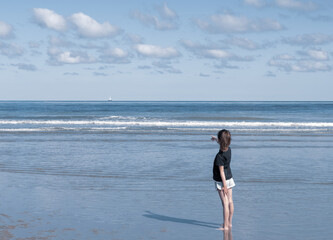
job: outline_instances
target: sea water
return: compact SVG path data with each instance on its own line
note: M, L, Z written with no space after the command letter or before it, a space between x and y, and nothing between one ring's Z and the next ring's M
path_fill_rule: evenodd
M333 192L333 102L54 102L9 102L1 101L0 106L0 239L210 239L332 239L333 210L332 206ZM222 222L222 206L212 180L212 163L219 146L209 138L223 128L230 130L232 137L232 159L231 166L236 186L233 190L235 210L231 236L216 230Z

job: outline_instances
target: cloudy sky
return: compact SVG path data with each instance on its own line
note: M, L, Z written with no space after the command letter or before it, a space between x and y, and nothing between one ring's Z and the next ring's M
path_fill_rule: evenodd
M228 0L188 1L171 0L167 1L145 0L52 1L38 0L30 1L12 0L2 2L0 10L0 100L106 100L110 95L115 100L328 100L333 100L333 61L333 1L321 0L316 1L286 0Z

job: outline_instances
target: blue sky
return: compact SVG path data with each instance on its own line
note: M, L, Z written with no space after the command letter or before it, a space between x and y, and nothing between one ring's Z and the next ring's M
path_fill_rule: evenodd
M333 42L333 1L272 0L194 1L119 0L109 1L44 1L24 1L12 0L1 4L0 13L0 100L106 100L110 95L115 100L265 100L333 100L332 94L333 84L332 72Z

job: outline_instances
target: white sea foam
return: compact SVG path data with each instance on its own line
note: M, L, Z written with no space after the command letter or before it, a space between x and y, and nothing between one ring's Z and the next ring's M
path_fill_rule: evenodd
M60 127L51 127L49 128L0 128L0 132L40 132L59 131L76 131L80 130L85 131L108 131L123 130L127 128L125 127L111 127L103 128L105 127L91 128L87 127L87 128Z
M112 119L125 120L135 120L139 117L125 116L111 115L113 116L102 117L98 119L103 120L108 120Z
M6 129L2 128L1 130L0 128L0 132L36 132L45 131L45 129L41 130L43 129L37 128L17 128L13 129L13 128Z
M232 131L247 132L254 132L258 131L263 132L308 132L306 131L313 132L326 130L326 128L322 129L324 128L231 128ZM186 131L194 131L192 130L201 131L217 131L221 129L222 128L189 128L175 127L166 128L169 130Z
M123 130L128 128L126 127L98 127L96 128L89 128L87 129L96 130Z
M98 120L38 120L0 120L0 125L19 125L23 124L40 125L93 125L116 126L128 126L151 127L220 127L261 127L268 128L266 127L289 128L302 128L306 127L333 128L333 122L265 122L235 121L231 122L225 121L224 122L220 121L118 121L114 121L106 120L104 121Z

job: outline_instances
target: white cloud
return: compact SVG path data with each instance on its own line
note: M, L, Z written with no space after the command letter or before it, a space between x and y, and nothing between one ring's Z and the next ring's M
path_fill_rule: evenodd
M293 60L297 59L293 56L288 54L280 54L282 55L278 55L274 57L274 59L281 60Z
M24 49L20 46L14 43L6 43L0 42L0 53L8 57L12 58L22 56L24 53Z
M13 33L13 29L11 25L2 21L0 21L0 38L5 38L11 36Z
M178 17L177 13L169 8L165 2L163 5L160 5L156 7L157 10L160 16L160 18L156 16L150 14L146 14L139 11L134 11L132 14L132 18L136 19L146 26L151 26L155 28L157 30L170 30L177 29L178 27L178 20L177 22Z
M49 61L48 59L49 64L53 65L72 64L88 63L92 63L96 62L96 59L86 53L77 51L64 51L56 47L49 47L48 49Z
M217 45L215 44L205 45L198 43L196 43L190 40L183 40L181 43L185 48L197 56L202 58L211 58L219 60L230 61L251 61L253 57L243 57L237 56L237 55L223 49Z
M169 61L165 61L165 60L163 61L153 62L152 65L162 70L163 71L158 71L158 72L163 74L164 72L169 73L178 74L182 73L179 69L175 69L171 64L173 64Z
M231 57L232 55L229 53L223 50L219 49L207 49L203 51L203 55L207 56L205 57L210 57L220 59L226 59Z
M241 16L237 16L230 14L219 14L215 15L212 15L208 21L206 20L197 19L195 22L199 28L210 33L235 33L254 32L275 31L284 29L283 27L279 22L269 19L253 20L246 17Z
M169 8L165 2L164 4L158 7L157 8L161 17L167 19L177 19L178 17L177 13Z
M287 44L299 46L300 45L304 46L317 45L321 45L328 44L332 42L333 42L333 35L330 35L318 33L314 33L312 34L308 34L298 35L294 37L284 38L282 41Z
M305 51L298 51L297 54L301 57L297 59L304 60L310 60L321 61L325 61L329 60L329 53L320 49L309 49ZM295 57L294 59L296 59Z
M222 50L218 45L214 44L206 45L194 42L191 40L182 40L181 42L182 46L194 54L199 57L206 57L211 58L217 55L218 51L217 53L218 50L221 57L221 55L226 55L226 51Z
M251 40L246 38L237 37L234 37L227 39L222 42L245 49L250 50L256 50L264 47L264 46L257 43Z
M62 52L64 53L60 53L57 57L57 60L62 63L78 63L82 62L82 58L80 56L76 56L74 55L70 52Z
M157 30L172 30L177 28L178 27L176 23L172 21L163 21L158 18L158 17L142 13L140 11L136 11L132 13L132 16L133 18L138 20L143 24L147 26L152 26Z
M310 50L306 51L302 51L298 52L298 56L293 56L289 54L285 54L277 55L267 62L269 66L277 67L280 70L288 72L310 72L327 71L331 71L332 67L326 62L329 58L327 52L320 50Z
M298 10L307 11L315 10L317 7L313 2L309 1L305 2L306 1L287 0L275 0L276 7L277 6L283 8Z
M109 22L99 23L95 20L89 16L83 13L79 12L74 14L69 17L70 21L78 32L80 36L84 37L93 38L100 38L113 36L119 33L121 31L115 26L110 24ZM65 31L67 28L67 24L66 19L62 16L49 9L37 8L33 9L36 22L41 26L49 28L58 31Z
M317 6L314 2L310 1L287 0L276 0L272 1L268 0L243 0L244 4L258 8L266 6L276 7L293 10L302 11L309 11L316 10Z
M75 76L80 75L78 73L74 72L66 72L62 74L64 75Z
M310 19L314 21L329 22L331 22L333 19L333 17L329 15L318 14L320 15L310 16L309 17Z
M37 69L37 67L36 66L32 64L19 63L17 64L12 64L12 66L16 66L17 68L21 70L32 71L36 71Z
M269 60L268 65L276 67L281 70L283 71L290 72L310 72L327 71L331 71L332 67L326 63L314 61L298 61L290 63L286 62L282 62L274 60Z
M199 76L202 77L210 77L210 75L208 74L200 73Z
M276 74L270 71L267 71L265 75L265 76L270 77L276 77Z
M108 55L118 58L124 58L128 56L128 53L122 49L118 48L112 48L114 49L110 49L105 53Z
M110 65L105 65L101 66L97 69L102 70L106 70L114 68L114 66Z
M181 43L184 47L188 49L203 48L204 46L198 43L196 43L191 40L182 40Z
M130 63L130 59L129 58L130 56L128 52L120 48L116 48L111 48L103 49L101 50L102 54L101 53L100 58L102 62L115 63Z
M126 34L124 38L124 40L128 41L129 43L134 44L142 43L144 39L140 35L132 34Z
M299 63L299 67L298 70L301 71L313 71L311 72L320 71L330 71L332 70L332 66L328 65L327 63L312 61L304 61Z
M66 21L64 17L58 14L53 11L48 9L39 8L35 8L33 9L36 22L41 26L44 27L58 31L62 31L66 30L67 26Z
M94 72L93 74L96 76L100 76L105 77L109 75L101 72Z
M68 51L64 52L63 52L59 54L58 54L57 58L58 62L63 63L71 64L84 63L90 63L95 61L94 58L92 58L84 54L70 52Z
M234 65L230 65L228 61L223 61L219 62L220 63L213 65L216 67L214 68L221 69L239 69L239 66Z
M30 48L34 48L35 49L40 48L43 43L43 41L29 41L28 43Z
M70 42L64 39L65 38L61 38L54 36L50 36L49 39L49 43L51 46L62 47L72 47L76 45L72 42Z
M77 29L79 33L82 37L95 38L100 38L113 36L119 33L119 29L115 26L110 24L109 22L99 23L91 17L80 12L81 13L76 13L71 16L70 19Z
M53 47L49 47L48 50L48 55L53 56L57 55L57 54L61 53L61 50L59 48L55 47L51 46Z
M165 58L173 58L178 57L181 55L176 49L172 47L168 47L164 48L159 46L154 45L142 44L138 44L134 46L135 49L140 55L148 57Z
M151 67L147 65L140 65L136 68L141 69L151 69Z
M261 7L266 5L266 3L262 0L244 0L244 2L247 6L248 5L256 7Z
M308 50L307 53L312 59L319 60L328 60L329 58L328 53L324 51L320 50Z

